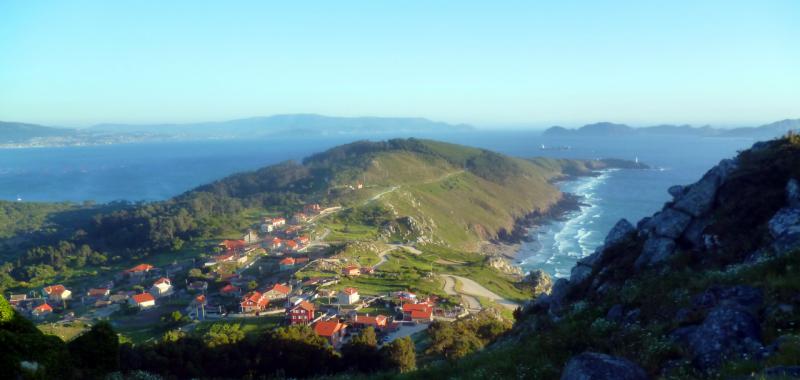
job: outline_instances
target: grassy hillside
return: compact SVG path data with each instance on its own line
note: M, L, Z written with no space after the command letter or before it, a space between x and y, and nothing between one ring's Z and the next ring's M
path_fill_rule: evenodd
M731 170L719 183L710 209L694 219L710 223L703 229L712 243L693 244L687 237L691 231L677 239L677 247L662 263L647 267L637 267L635 263L644 252L645 241L655 236L642 225L624 235L604 250L584 279L559 280L551 295L531 304L518 316L514 330L489 348L456 361L441 362L405 375L385 377L407 379L456 378L464 379L505 378L552 379L562 377L566 362L585 351L625 358L653 378L676 379L718 379L741 378L774 379L795 378L800 361L800 298L800 237L796 234L778 238L770 234L771 220L782 211L798 212L798 193L792 193L790 180L800 178L800 138L790 137L758 145L740 154Z

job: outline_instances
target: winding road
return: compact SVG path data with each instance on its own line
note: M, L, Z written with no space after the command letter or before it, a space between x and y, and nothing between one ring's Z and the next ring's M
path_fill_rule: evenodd
M489 299L510 310L514 310L520 305L508 300L487 289L478 283L468 278L460 276L445 274L441 274L445 281L444 288L445 293L451 295L460 295L469 309L473 311L482 309L480 303L477 297L483 297ZM456 282L461 282L461 291L456 290Z

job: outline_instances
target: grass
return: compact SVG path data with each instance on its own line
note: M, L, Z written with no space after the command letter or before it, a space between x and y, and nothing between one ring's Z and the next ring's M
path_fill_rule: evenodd
M37 328L45 334L57 336L66 342L71 340L85 331L89 330L89 326L80 322L74 322L70 323L49 324L49 323L37 325Z

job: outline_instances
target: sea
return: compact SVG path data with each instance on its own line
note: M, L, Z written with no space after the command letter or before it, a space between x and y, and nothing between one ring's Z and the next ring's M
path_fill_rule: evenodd
M593 159L610 157L641 161L651 166L646 170L608 170L595 177L585 177L559 183L562 190L582 197L584 206L560 219L529 229L531 241L523 243L517 256L517 264L525 271L541 269L556 277L568 277L570 269L578 259L592 253L602 242L607 233L619 219L625 218L633 223L659 210L669 198L667 189L674 184L688 184L697 180L713 165L752 145L755 141L744 138L705 138L681 136L588 138L584 137L543 137L539 131L475 131L456 134L425 134L412 137L430 138L484 148L519 157L547 157ZM309 155L347 142L412 136L398 135L376 136L343 135L260 138L237 140L178 141L94 146L0 149L0 199L42 202L70 202L155 201L165 199L234 173L251 170L289 160L300 160Z

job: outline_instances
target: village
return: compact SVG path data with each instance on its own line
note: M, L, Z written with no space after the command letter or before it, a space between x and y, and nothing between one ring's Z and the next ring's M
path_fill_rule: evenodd
M54 326L78 321L109 320L124 332L127 326L138 326L144 329L163 320L167 315L180 316L178 329L189 332L200 324L218 321L268 321L276 325L308 325L336 349L347 342L350 336L366 327L374 328L382 344L423 330L435 319L452 320L467 313L461 306L441 308L435 295L419 296L405 289L379 294L362 294L358 288L337 286L344 277L375 276L379 265L362 266L345 258L332 259L330 246L323 241L326 236L314 236L313 223L320 218L339 211L340 206L324 208L318 204L308 204L288 218L281 216L264 216L238 239L222 241L208 249L207 259L178 261L159 267L143 262L115 274L114 278L84 289L70 289L60 284L55 284L24 294L10 294L10 303L20 312L36 321ZM295 274L313 263L335 267L336 274L326 277L296 278Z

